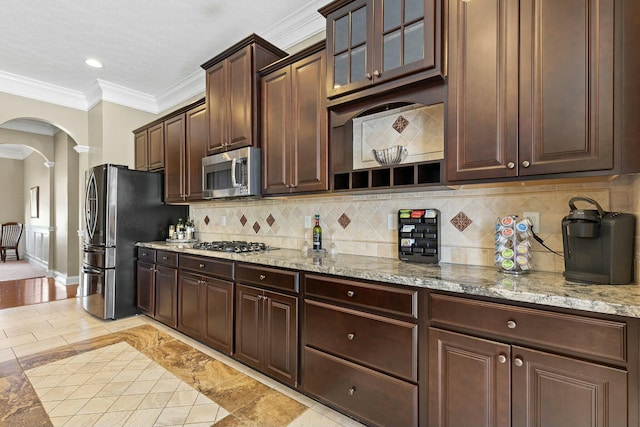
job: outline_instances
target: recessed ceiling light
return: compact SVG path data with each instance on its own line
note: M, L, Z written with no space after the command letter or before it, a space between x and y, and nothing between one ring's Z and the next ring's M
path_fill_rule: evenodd
M103 66L101 62L96 59L90 58L86 60L85 59L85 63L91 67L98 68L102 68Z

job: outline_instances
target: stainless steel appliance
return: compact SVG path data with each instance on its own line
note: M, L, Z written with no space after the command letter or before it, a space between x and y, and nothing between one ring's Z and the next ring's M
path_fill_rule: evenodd
M248 253L263 252L277 249L260 242L230 241L214 241L210 242L199 242L193 245L193 249L197 249L222 252L239 253Z
M634 280L634 258L635 216L629 213L605 212L597 202L589 198L575 197L568 202L571 209L570 214L563 218L562 227L565 268L564 275L567 279L582 282L600 284L628 284ZM583 201L592 204L597 209L579 209L574 205L578 201Z
M202 159L203 198L207 199L246 196L257 196L261 195L260 161L260 149L251 147L242 148L206 157Z
M163 204L163 174L132 170L124 166L106 164L92 168L88 172L85 200L85 228L83 252L82 278L80 292L84 309L91 314L103 319L115 319L136 313L136 263L135 242L140 241L164 240L168 235L168 227L180 217L187 217L187 206L171 206Z

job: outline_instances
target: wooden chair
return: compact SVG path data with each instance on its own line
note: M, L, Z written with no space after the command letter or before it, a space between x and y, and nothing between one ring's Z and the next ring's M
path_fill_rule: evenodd
M23 223L14 222L3 223L0 233L0 257L2 262L6 262L7 250L15 250L17 260L19 260L18 246L23 230Z

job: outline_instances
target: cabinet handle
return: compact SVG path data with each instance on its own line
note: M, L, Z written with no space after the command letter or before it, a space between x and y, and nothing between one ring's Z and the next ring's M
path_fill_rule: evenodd
M374 74L373 72L374 77L378 78L381 77L381 73L377 70L374 70Z
M199 266L200 268L204 268L205 266L205 264L200 263Z
M350 298L355 296L355 292L351 290L347 291L347 296L350 297Z
M506 165L508 169L513 169L515 168L515 164L512 162L508 162L507 165Z
M167 260L170 258L166 256L163 256L162 258L163 260Z
M261 281L266 279L266 276L262 274L259 276L259 278Z
M528 168L530 166L530 162L526 160L521 163L524 168Z
M353 341L355 337L355 334L351 333L348 333L347 335L347 339L351 341Z
M498 357L498 362L502 364L506 363L507 359L505 355L501 354Z
M350 396L355 394L356 390L357 389L353 386L347 390L349 391L347 392Z
M519 367L523 366L523 361L520 357L516 357L513 362L515 366Z
M507 323L507 327L510 329L515 329L517 325L515 321L511 320L510 319Z
M146 257L147 255L146 251L145 253L144 251L141 255Z
M368 80L372 80L373 76L372 77L371 73L366 73L366 77Z

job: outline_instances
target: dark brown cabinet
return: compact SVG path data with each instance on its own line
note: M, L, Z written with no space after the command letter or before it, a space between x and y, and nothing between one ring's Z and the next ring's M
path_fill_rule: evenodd
M403 83L413 82L430 77L444 75L442 60L442 5L440 0L357 0L353 1L337 0L320 9L327 21L327 93L330 98L369 88L365 94L374 93L394 87L384 83L404 78Z
M202 158L207 155L207 127L204 100L197 102L186 111L168 119L164 122L165 130L165 151L166 155L165 168L165 201L171 203L198 200L202 200Z
M261 71L262 117L263 194L282 194L328 190L328 162L327 119L325 85L326 74L325 55L322 42L296 55L284 59Z
M164 145L164 128L163 123L157 123L148 127L134 130L135 162L134 166L136 170L155 171L163 169L165 164Z
M302 368L301 385L306 392L326 403L361 420L367 425L384 426L419 426L418 393L418 354L417 291L311 274L306 274L304 281L305 296L303 318Z
M258 108L260 104L260 97L257 76L257 70L285 56L287 54L254 34L244 39L217 56L202 65L206 72L206 119L209 131L208 138L208 154L246 146L258 146L259 128L259 117Z
M637 109L638 93L623 95L615 81L638 68L638 60L632 57L632 48L617 35L625 25L638 26L632 12L615 13L622 1L597 2L583 1L525 0L477 1L449 0L448 134L447 169L449 181L521 177L586 172L604 174L637 167L629 158L637 158L638 148L637 137L637 126L628 122L622 125L628 129L617 133L615 115L628 109Z
M177 319L176 310L177 286L177 254L167 251L159 251L141 247L138 251L137 272L137 306L144 313L167 325L175 328Z
M179 259L179 271L177 310L178 314L177 329L186 334L207 344L213 348L228 355L233 354L233 263L229 261L219 260L209 258L180 254Z
M253 367L268 375L294 387L298 385L298 295L298 273L245 264L237 265L236 306L236 326L235 330L236 346L235 359ZM272 290L270 288L280 289L291 292L289 294Z
M476 426L589 425L596 426L627 425L630 413L628 405L629 375L627 368L628 356L626 352L627 326L624 322L612 321L440 295L431 295L429 302L431 325L429 332L429 379L428 410L430 426Z
M155 317L155 268L156 250L145 248L138 248L137 275L137 308L143 313L151 317Z

